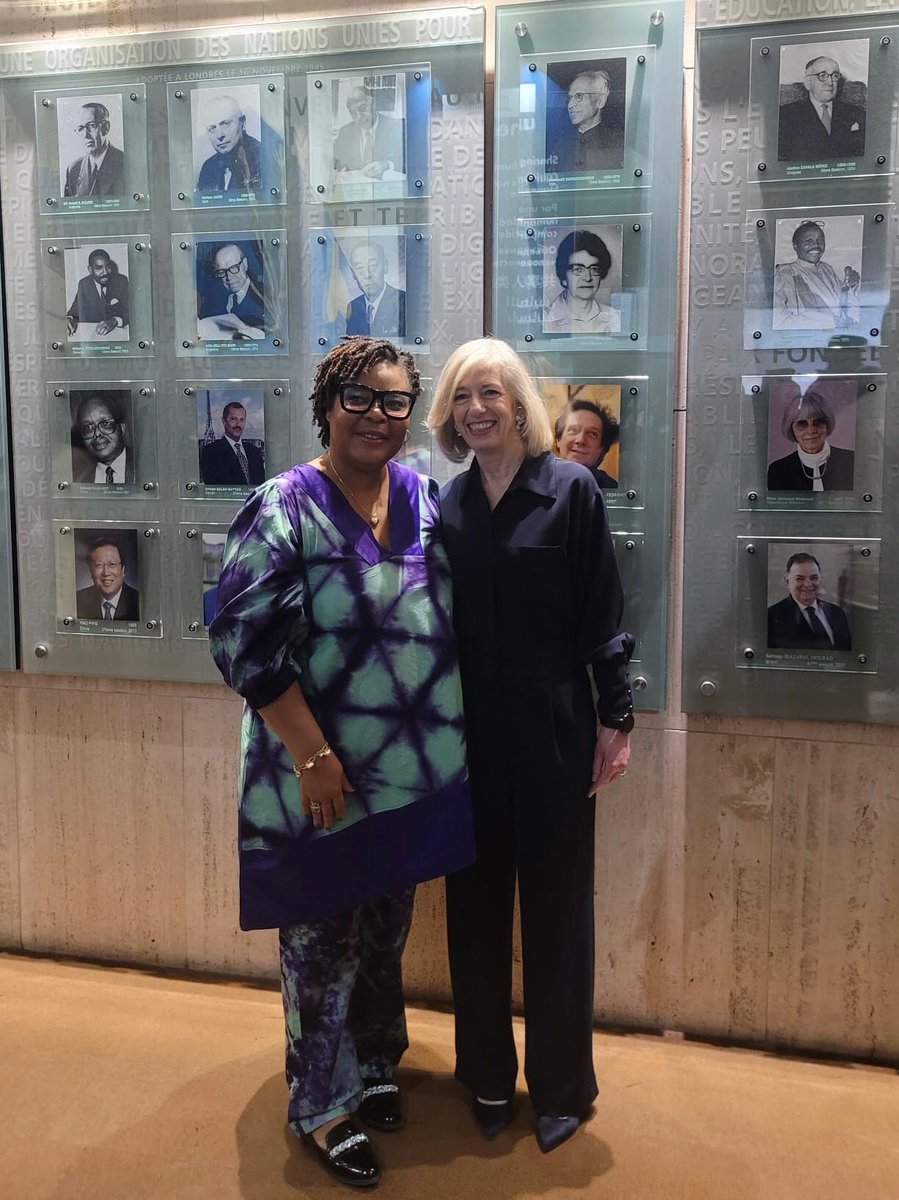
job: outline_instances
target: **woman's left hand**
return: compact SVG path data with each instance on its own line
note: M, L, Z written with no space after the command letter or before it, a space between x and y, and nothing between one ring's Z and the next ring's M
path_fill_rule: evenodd
M591 785L589 795L593 795L601 788L614 781L626 772L630 757L630 748L629 735L619 730L598 724Z

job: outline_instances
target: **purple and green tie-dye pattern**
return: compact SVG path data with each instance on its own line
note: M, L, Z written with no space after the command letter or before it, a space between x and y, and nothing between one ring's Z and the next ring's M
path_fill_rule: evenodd
M333 482L311 465L299 465L256 490L235 519L226 544L218 594L218 611L209 630L212 652L225 680L247 701L242 728L240 832L241 925L244 929L289 926L323 918L466 865L474 858L457 659L451 614L451 586L447 559L440 541L437 485L406 468L390 462L390 549L383 547ZM304 815L290 755L256 711L281 696L296 681L355 789L347 795L346 817L329 831L315 828Z
M412 920L414 887L323 920L280 930L282 990L287 1036L286 1075L289 1091L288 1121L306 1133L343 1113L357 1109L366 1079L391 1079L408 1044L400 962Z

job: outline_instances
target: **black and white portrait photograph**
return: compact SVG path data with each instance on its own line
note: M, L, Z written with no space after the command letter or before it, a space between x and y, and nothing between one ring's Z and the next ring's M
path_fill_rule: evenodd
M394 337L403 338L406 332L406 297L401 247L402 238L387 236L359 239L345 238L340 241L341 255L345 258L348 277L348 301L345 308L346 334L351 335L369 335L388 338Z
M865 155L870 42L866 37L840 40L782 45L780 53L777 159L782 162L812 163L861 158Z
M618 489L620 472L620 449L621 385L590 382L564 383L542 381L541 388L554 431L554 452L558 457L579 463L591 471L602 489Z
M76 96L59 96L56 101L58 146L60 175L60 196L99 200L108 197L122 197L125 191L125 151L123 129L122 97L120 93L101 92Z
M544 241L543 282L544 301L543 314L543 333L548 334L584 335L620 332L621 327L622 225L559 225L547 229Z
M75 592L76 614L79 619L115 622L137 622L140 618L140 582L138 566L138 531L133 528L116 527L112 529L79 528L75 530Z
M92 385L69 389L68 397L71 425L72 483L109 486L134 483L136 474L132 398L131 389Z
M200 479L206 486L238 488L248 491L266 479L265 458L264 391L262 387L241 386L230 383L226 386L197 388L197 441Z
M130 336L129 325L130 319L128 263L129 246L122 240L82 244L64 250L67 336L71 342L104 342L127 341Z
M767 488L769 492L851 492L854 487L858 385L855 379L812 375L772 379L769 383L769 411Z
M357 71L315 74L309 81L309 136L311 180L328 200L398 197L429 194L430 71L427 65L412 68L377 68L365 73Z
M348 182L379 180L400 180L405 178L405 128L406 116L405 75L401 72L382 73L344 77L332 80L331 94L334 131L332 151L332 164L334 175Z
M627 59L620 57L547 63L546 71L545 153L547 174L589 174L621 170L624 160L626 80Z
M202 573L203 605L203 624L207 629L216 613L218 586L226 538L226 534L202 532Z
M264 341L273 323L268 301L262 240L241 236L233 240L226 237L197 241L195 248L196 311L198 337L208 342Z
M853 650L851 610L853 593L852 546L837 542L825 543L816 541L812 544L780 542L771 542L768 546L768 582L767 645L769 650L798 650L816 653Z
M196 192L224 196L236 193L255 193L261 191L263 184L263 150L259 84L236 81L220 87L196 87L190 92L193 163Z
M806 217L777 219L776 228L772 307L772 329L777 330L809 330L813 331L850 330L858 327L860 319L864 222L863 216L838 216L818 217L812 212Z

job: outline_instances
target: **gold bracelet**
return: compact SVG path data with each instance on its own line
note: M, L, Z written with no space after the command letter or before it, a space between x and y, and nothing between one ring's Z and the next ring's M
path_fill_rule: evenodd
M332 754L332 749L326 741L320 749L314 753L302 763L293 765L293 771L297 778L301 778L303 772L313 767L319 759L326 758Z

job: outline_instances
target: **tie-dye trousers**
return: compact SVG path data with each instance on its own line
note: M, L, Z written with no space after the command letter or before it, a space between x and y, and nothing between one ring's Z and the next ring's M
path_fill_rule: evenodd
M294 1128L308 1133L337 1116L354 1112L360 1102L364 1079L390 1079L408 1044L402 983L401 959L411 923L415 891L414 887L313 923L280 929L281 978L287 1037L286 1074L289 1091L288 1120Z

